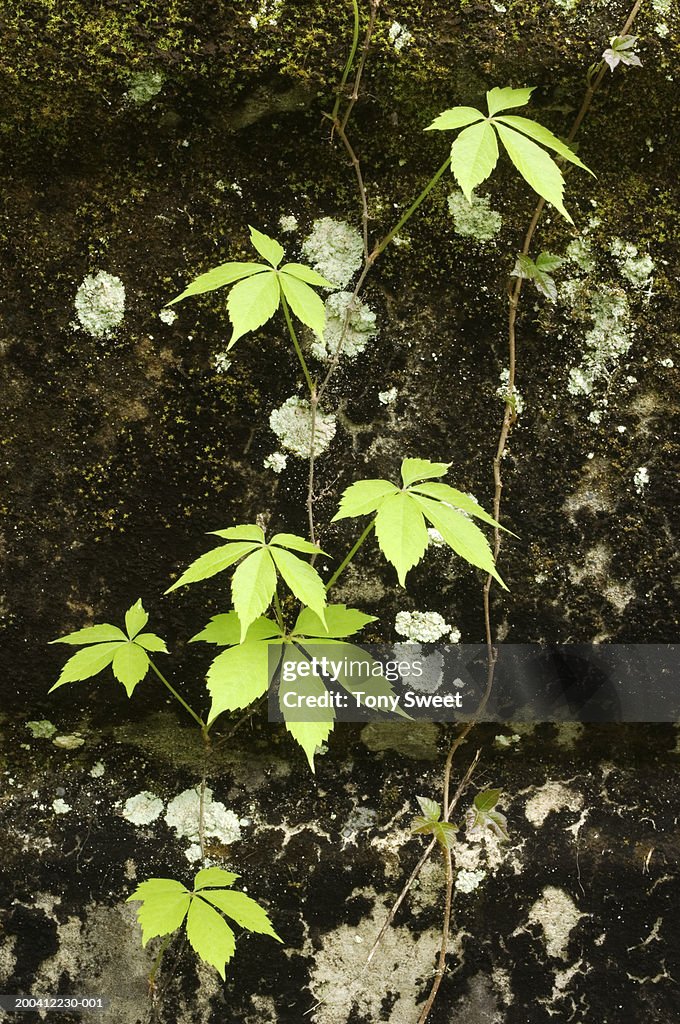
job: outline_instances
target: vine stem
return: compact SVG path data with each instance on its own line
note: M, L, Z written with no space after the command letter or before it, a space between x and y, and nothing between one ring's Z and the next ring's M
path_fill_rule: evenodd
M342 100L342 94L348 79L355 58L358 45L360 24L359 21L359 13L358 0L352 0L353 7L354 21L353 38L349 56L346 63L340 82L338 86L336 98L331 117L334 122L337 118Z
M517 277L509 290L508 325L508 387L502 423L493 464L494 486L494 518L499 522L503 484L501 470L501 461L505 452L509 435L515 420L514 396L516 369L516 322L523 281ZM448 806L447 797L454 756L481 716L490 696L494 682L497 653L493 640L490 610L490 592L493 578L489 573L483 587L483 603L485 638L487 653L487 678L485 691L472 719L458 732L449 749L444 774L444 803L445 813ZM425 850L392 908L377 937L367 959L368 965L403 900L436 846L434 838ZM567 139L569 143L573 141L590 108L594 96L606 73L606 66L603 62L592 82L589 77L587 89ZM523 241L522 254L528 254L546 202L541 198L536 205ZM424 1010L417 1024L425 1024L444 973L438 970ZM640 9L642 0L636 0L619 35L627 35ZM442 948L447 944L450 927L450 909L447 904L442 930ZM494 527L494 562L498 557L501 546L500 529Z
M326 585L327 592L331 589L346 568L350 563L373 529L376 521L372 520L367 526Z
M299 361L306 381L310 396L314 394L316 389L303 354L295 331L287 301L281 290L281 301L285 319L293 345Z
M174 688L163 674L159 670L151 658L149 658L150 667L172 695L189 714L199 726L205 743L209 747L210 741L208 733L209 728L204 721L190 706Z

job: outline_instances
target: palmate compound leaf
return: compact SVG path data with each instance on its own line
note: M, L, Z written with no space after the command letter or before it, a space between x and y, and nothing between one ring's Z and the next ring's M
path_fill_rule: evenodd
M520 278L532 281L540 293L554 303L557 299L557 287L551 273L563 263L563 259L543 251L537 258L535 262L527 254L519 253L511 275Z
M409 459L402 464L402 479L410 482L402 489L386 480L361 481L348 487L341 498L340 508L333 521L376 512L375 526L378 543L389 562L395 566L402 586L409 570L421 560L429 541L425 519L441 533L446 544L471 564L484 569L505 586L496 570L491 549L484 535L469 517L473 516L495 526L499 525L472 498L453 488L430 480L445 474L449 464Z
M292 553L292 549L304 553L325 554L319 548L302 538L292 534L279 533L266 543L262 529L253 525L244 525L212 532L224 538L229 538L227 543L199 557L166 592L210 577L240 561L232 580L232 600L241 625L240 639L244 640L251 624L267 610L275 594L278 573L299 600L313 608L322 620L326 603L326 592L322 581L313 567Z
M441 113L426 130L463 129L452 145L451 156L451 169L469 201L473 189L487 179L495 167L498 157L497 141L500 140L514 165L529 185L567 219L572 222L563 204L564 181L559 167L541 145L551 149L561 157L592 173L570 148L551 132L533 120L513 115L500 115L501 111L525 105L534 89L494 88L487 93L488 117L470 107L457 107Z
M233 286L228 296L227 307L233 330L228 346L228 350L244 335L258 329L271 319L278 310L283 293L295 316L322 338L325 325L325 309L323 303L312 287L334 288L333 284L311 268L298 264L289 264L279 267L284 255L283 247L275 240L250 226L251 242L260 256L267 260L267 264L243 262L226 263L198 277L179 295L166 305L170 306L193 295L213 291L226 286Z
M212 662L207 675L207 684L212 700L208 721L211 725L222 712L242 709L265 694L275 674L285 648L288 660L298 660L303 656L281 633L278 624L262 616L251 624L244 642L240 643L240 622L235 612L215 616L192 640L228 646ZM375 618L343 605L328 605L326 609L326 624L309 608L303 609L298 617L291 639L297 644L309 640L311 644L327 642L353 634ZM314 771L314 753L328 737L333 727L333 714L323 711L323 721L309 722L286 722L288 730L304 750ZM272 646L276 649L274 654L269 653ZM322 684L319 693L326 691Z
M125 619L128 636L119 628L110 624L103 624L87 627L51 642L72 645L89 644L75 654L66 662L56 683L51 687L50 692L67 683L86 680L98 674L111 664L115 676L124 686L130 698L135 688L145 677L149 668L148 651L167 653L165 642L153 633L138 634L138 630L147 624L148 616L139 599L126 613Z
M183 884L173 879L153 878L141 883L127 901L142 903L136 914L142 929L142 946L146 945L151 938L169 935L185 923L187 938L200 958L215 967L224 981L226 963L232 958L235 948L235 935L221 914L226 914L240 926L254 933L266 934L280 942L265 911L252 898L228 888L240 876L216 867L199 870L195 877L193 891L189 891Z

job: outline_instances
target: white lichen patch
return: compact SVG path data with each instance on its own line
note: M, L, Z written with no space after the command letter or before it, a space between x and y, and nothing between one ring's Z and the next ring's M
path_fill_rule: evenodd
M599 285L592 291L584 281L572 279L564 283L560 291L561 296L577 315L586 303L586 315L593 323L583 338L584 352L580 364L570 370L567 385L568 392L575 396L590 396L601 380L607 378L621 358L627 354L632 344L632 326L628 299L622 288L606 284Z
M54 812L61 815L69 813L72 809L70 805L65 802L62 798L58 798L53 801L52 806Z
M403 660L409 662L418 659L421 669L421 674L409 677L409 686L412 690L423 693L433 693L440 687L443 681L444 660L441 652L435 651L427 655L423 654L420 644L411 642L406 644L395 644L393 648L394 658L399 661Z
M177 314L173 309L165 308L160 311L158 315L160 320L165 324L170 326L176 322L177 318Z
M178 836L188 839L194 844L200 841L199 833L200 792L198 787L183 791L168 804L165 819L168 826L176 831ZM226 846L241 839L240 821L234 812L226 808L224 804L213 800L212 790L206 786L203 803L204 837L215 838Z
M220 352L215 354L212 361L214 367L218 373L226 373L232 365L232 360L226 352Z
M429 539L429 545L436 548L446 547L446 543L441 534L435 527L429 527L427 531Z
M379 402L383 405L390 405L394 403L398 395L398 391L396 387L393 387L389 389L378 393Z
M512 735L502 734L496 735L494 739L494 745L501 749L509 749L521 742L521 736L516 733L510 734Z
M139 71L133 74L130 79L130 86L125 94L125 98L130 102L136 105L142 105L148 102L161 92L164 81L164 75L160 72Z
M286 400L282 406L272 412L270 416L270 427L279 439L281 446L300 458L307 458L310 452L312 424L310 403L305 399L294 396ZM335 417L331 414L326 414L317 408L314 433L314 453L318 456L327 450L335 435L337 426Z
M654 262L649 254L640 255L637 246L629 242L625 242L619 238L614 238L610 244L610 251L616 261L622 275L633 287L640 290L649 289L654 268Z
M296 231L298 227L298 222L296 217L292 215L282 215L279 219L279 225L282 232L289 233Z
M90 770L89 775L93 778L100 778L104 776L105 772L105 767L102 761L99 761L94 764Z
M302 250L305 256L313 265L317 271L339 289L344 289L361 266L363 255L363 244L360 232L346 222L327 217L314 221L310 235L303 241Z
M26 727L34 738L43 738L50 739L57 731L56 727L49 720L35 720L26 723Z
M404 27L401 23L394 21L391 25L388 31L388 37L394 48L397 52L401 52L405 48L411 45L414 37L410 31Z
M642 494L649 483L650 478L648 469L644 466L640 466L635 472L633 479L635 489L638 495Z
M121 816L135 826L142 826L147 825L158 819L162 813L164 808L163 801L150 791L143 791L126 800Z
M447 198L448 209L454 221L454 231L459 235L472 238L481 243L489 242L499 233L502 227L502 215L491 208L489 199L485 196L477 196L473 194L470 203L461 191L454 191Z
M53 745L60 749L69 750L75 750L83 746L86 740L79 734L64 734L55 736L52 741Z
M340 292L330 295L325 304L326 322L323 340L315 335L309 349L317 359L324 360L334 357L341 342L340 355L352 360L365 349L369 341L377 334L376 315L368 306L349 292Z
M525 815L528 821L537 828L542 825L550 813L565 810L576 812L580 811L583 806L583 797L581 793L572 789L560 782L551 781L540 787L528 801L525 808Z
M320 949L313 949L309 940L305 943L312 965L309 985L316 1004L309 1019L314 1024L345 1024L349 1019L385 1020L392 1024L413 1024L420 1011L421 984L417 980L430 976L440 938L439 929L433 928L415 937L407 927L393 924L387 931L373 958L370 971L363 970L363 963L389 908L389 901L378 897L370 890L358 890L351 895L376 899L374 909L356 925L342 925L322 936ZM391 1008L387 1017L383 1013L385 998L389 998Z
M596 268L596 262L592 252L591 242L586 237L582 236L572 240L566 248L565 258L570 261L576 264L578 268L586 273L592 273Z
M265 469L269 469L273 472L278 475L286 468L288 456L286 454L277 451L272 453L263 460L263 465Z
M455 889L462 893L469 893L475 890L487 876L486 870L472 870L462 869L458 871L455 882Z
M441 614L434 612L414 612L402 611L397 613L395 620L395 632L413 642L430 643L435 642L452 630L452 626L445 621Z
M283 0L261 0L256 14L252 15L249 19L249 23L255 31L263 24L274 27L277 25L283 3Z
M95 274L86 276L76 293L75 306L78 322L81 328L95 338L107 338L123 322L125 309L125 289L121 279L104 271L100 271Z
M527 925L538 924L543 930L546 949L549 956L556 959L566 960L570 934L582 918L588 916L580 912L571 898L561 889L548 885L543 891L541 898L534 903L528 916Z

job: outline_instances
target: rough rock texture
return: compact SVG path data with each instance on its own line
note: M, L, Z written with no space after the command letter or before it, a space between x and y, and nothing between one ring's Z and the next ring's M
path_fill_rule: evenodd
M277 443L268 416L299 388L298 366L279 320L239 342L224 373L214 368L230 334L220 293L178 306L176 321L158 313L190 278L224 260L250 258L247 224L279 236L281 216L298 222L281 240L296 260L315 220L329 216L361 228L352 168L324 120L349 49L351 6L319 3L85 2L10 0L0 20L3 160L1 385L4 416L0 611L4 626L0 716L0 810L5 838L0 876L0 990L102 993L114 1001L110 1019L125 1024L150 1020L145 978L157 949L141 950L127 898L137 879L168 872L189 878L184 848L162 819L137 827L121 815L128 797L150 790L166 803L201 781L202 744L149 679L131 701L108 677L46 695L64 656L46 641L92 621L115 620L140 595L173 652L172 679L202 708L207 657L184 641L226 604L222 580L160 598L182 567L203 550L203 533L264 514L276 529L305 533L306 464L293 458L279 476L262 467ZM579 137L581 156L598 177L570 171L566 199L576 227L549 213L540 226L539 247L573 259L557 272L558 302L552 306L527 287L520 316L518 383L525 405L504 463L504 518L518 537L505 541L501 572L512 590L494 597L493 618L505 640L664 642L676 639L678 407L678 215L671 112L677 104L677 13L672 4L644 3L636 27L643 67L610 72ZM676 737L671 727L630 726L563 731L543 725L532 731L510 728L511 746L493 742L500 730L481 728L461 756L483 749L479 783L501 786L512 839L508 849L462 847L459 867L482 881L458 895L449 967L431 1023L675 1022L678 1015ZM207 766L213 796L248 825L234 848L209 847L271 911L285 946L245 934L225 985L184 950L158 1008L161 1021L356 1024L414 1021L433 967L441 912L441 878L433 868L401 913L380 969L360 975L367 944L422 849L407 833L417 794L438 795L447 734L439 734L440 764L362 744L358 726L337 729L313 780L292 741L257 716L228 740ZM359 476L394 476L404 454L452 462L451 481L488 507L492 493L491 462L502 410L496 391L505 362L506 279L533 208L533 197L505 161L482 192L503 227L483 244L453 231L446 180L377 263L362 295L377 315L378 335L358 362L342 368L323 403L338 416L337 434L318 464L318 517L324 549L341 558L354 538L350 524L328 527L341 489ZM477 104L492 85L537 85L531 112L564 136L582 97L584 73L625 20L627 5L609 0L398 2L384 5L351 130L367 178L371 239L387 232L446 154L447 138L421 129L448 105ZM398 610L437 611L472 643L481 639L480 576L439 547L410 576L406 594L369 544L335 593L379 617L371 637L390 639ZM103 267L125 287L125 318L109 336L94 337L74 327L77 287ZM568 389L594 338L617 352L587 394ZM86 742L69 750L25 727L46 719ZM141 80L161 83L143 104L130 101Z

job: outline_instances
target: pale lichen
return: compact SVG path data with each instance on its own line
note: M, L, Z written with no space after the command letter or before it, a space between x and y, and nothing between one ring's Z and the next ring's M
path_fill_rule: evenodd
M75 299L75 308L80 327L95 338L107 338L123 322L125 309L125 289L121 279L104 271L100 271L96 274L86 276L77 291Z
M281 446L301 458L307 458L310 454L312 422L310 403L305 399L294 396L285 401L282 406L272 412L270 416L270 427L279 439ZM337 427L335 417L317 409L314 432L314 453L319 456L328 448L335 435Z
M376 315L368 306L349 292L338 292L329 296L325 303L326 323L323 340L315 336L309 348L313 355L320 360L332 358L338 350L338 345L342 342L339 354L349 359L353 359L363 351L370 340L377 334Z
M288 456L278 451L273 453L263 459L263 465L265 469L269 469L278 475L286 468Z
M441 614L434 612L424 612L418 611L412 612L402 611L397 613L395 621L395 632L411 641L425 643L435 642L452 630L452 626L445 621Z
M130 87L126 92L125 96L128 101L137 105L142 105L148 102L161 92L164 81L164 77L161 72L140 71L133 74L130 80Z
M361 265L363 256L363 243L359 231L346 222L327 217L314 221L310 235L303 242L302 249L305 256L313 265L317 271L339 289L345 289Z
M461 191L455 191L449 195L447 200L448 208L454 222L454 231L459 235L472 238L481 243L489 242L500 232L502 225L502 215L491 209L490 202L486 196L477 196L473 194L469 202Z
M135 826L143 826L151 823L161 816L164 806L163 801L153 793L149 791L143 791L127 799L122 811L122 817Z

